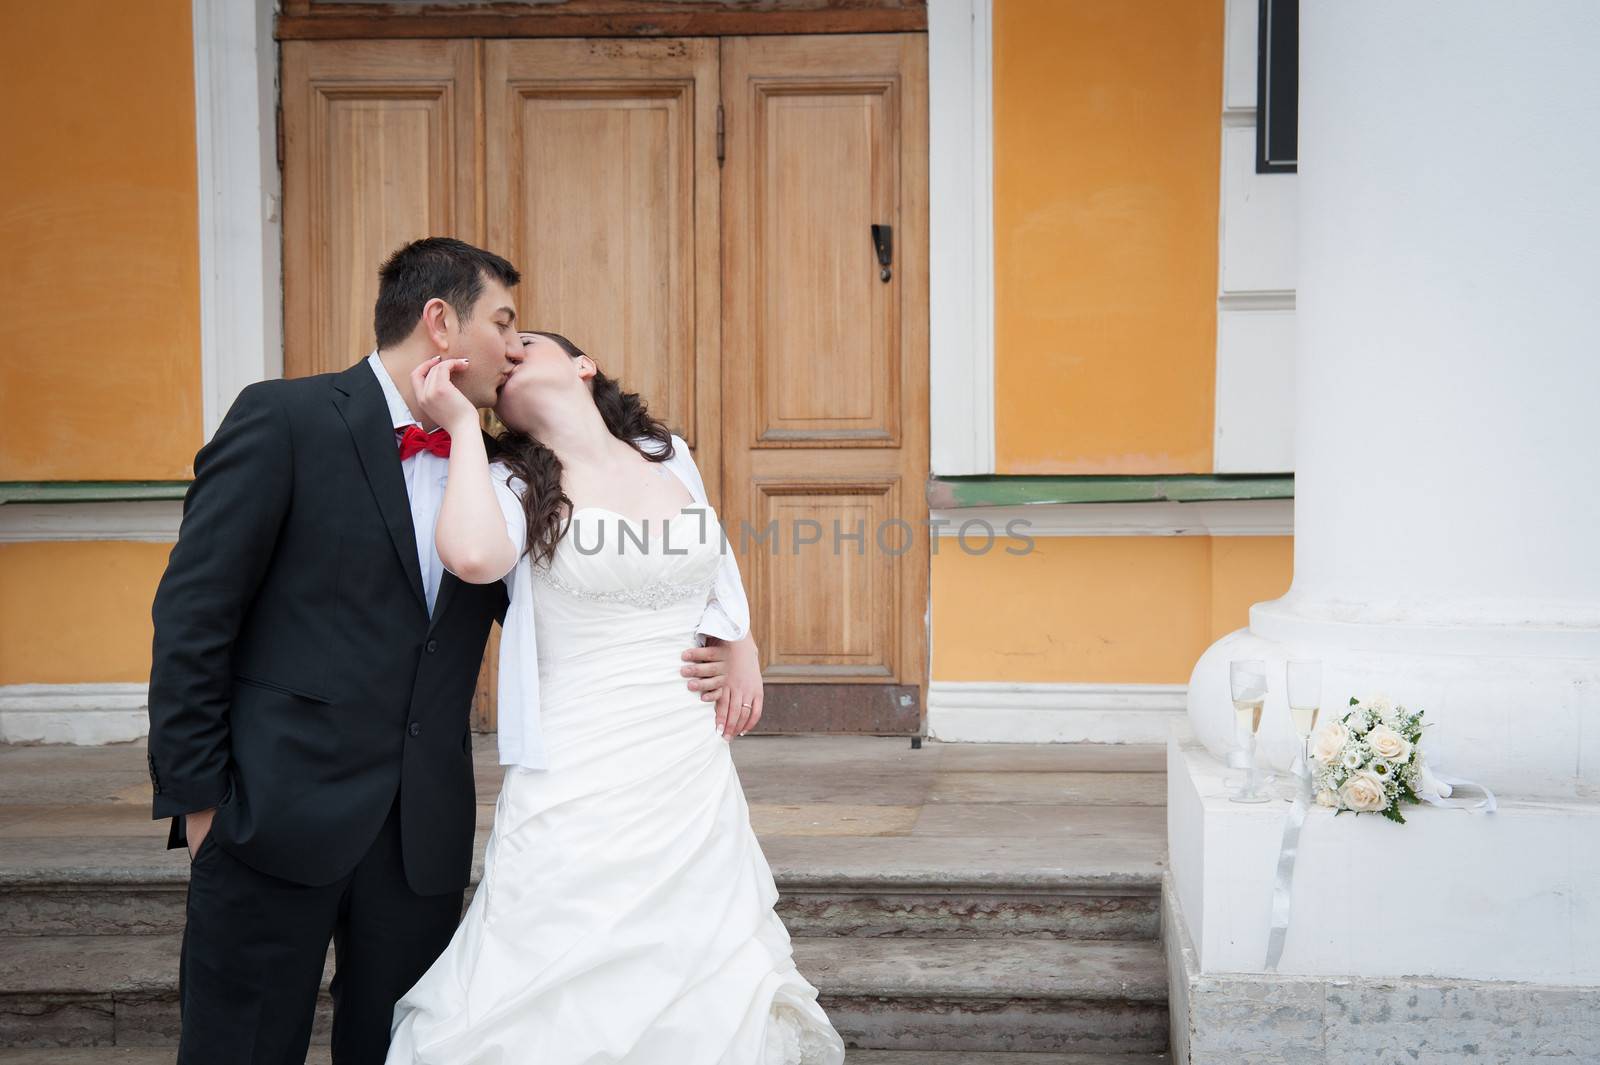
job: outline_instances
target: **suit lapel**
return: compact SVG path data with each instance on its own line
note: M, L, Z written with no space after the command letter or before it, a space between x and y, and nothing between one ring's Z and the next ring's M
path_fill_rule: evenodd
M451 599L456 589L462 582L453 574L445 569L441 575L440 585L436 595L435 606L430 622L429 628L430 632L436 627L444 615Z
M427 610L412 516L387 403L371 367L363 360L334 377L334 401L350 432L369 485L417 600Z

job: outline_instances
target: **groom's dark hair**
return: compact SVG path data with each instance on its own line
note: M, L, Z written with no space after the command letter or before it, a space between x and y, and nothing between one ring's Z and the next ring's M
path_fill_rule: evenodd
M433 298L443 299L455 310L462 321L468 320L483 290L485 277L491 277L512 288L521 280L518 270L502 257L453 238L431 237L411 242L393 253L379 270L379 288L374 311L375 340L379 349L395 346L412 333L426 303Z

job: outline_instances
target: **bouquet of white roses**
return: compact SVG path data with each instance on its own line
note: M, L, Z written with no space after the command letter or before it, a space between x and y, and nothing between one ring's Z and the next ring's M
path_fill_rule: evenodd
M1397 823L1406 823L1400 811L1401 802L1420 803L1419 792L1431 782L1419 748L1423 727L1423 712L1412 713L1382 697L1364 700L1350 699L1350 708L1339 720L1326 722L1312 737L1312 786L1318 803L1337 812L1378 813Z

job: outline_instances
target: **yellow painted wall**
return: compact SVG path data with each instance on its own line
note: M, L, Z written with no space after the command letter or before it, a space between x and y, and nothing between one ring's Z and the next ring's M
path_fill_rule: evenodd
M0 685L35 683L144 682L149 677L152 630L150 610L156 586L165 567L172 544L115 542L61 542L0 544Z
M1211 472L1224 10L1223 0L996 0L994 10L994 147L997 465L999 474L1129 474Z
M1288 589L1292 572L1292 538L1288 537L1035 537L1033 552L1015 557L998 548L980 556L960 552L947 542L932 560L932 678L937 681L1185 683L1202 652L1221 635L1247 624L1250 604L1279 597Z
M201 437L196 169L190 0L54 0L48 3L5 3L0 15L0 224L0 318L8 330L0 362L0 420L7 428L0 452L0 481L186 478Z

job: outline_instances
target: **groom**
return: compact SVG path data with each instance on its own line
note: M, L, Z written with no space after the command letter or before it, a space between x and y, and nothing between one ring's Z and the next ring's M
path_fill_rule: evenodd
M520 274L501 257L452 239L429 238L402 247L382 267L375 313L377 352L341 373L258 383L243 390L214 437L198 454L178 539L155 597L149 747L155 818L173 817L168 847L189 846L191 865L180 973L181 1065L300 1065L304 1062L329 941L335 944L333 1059L336 1065L377 1065L385 1058L394 1004L448 944L459 918L471 867L476 816L469 711L489 628L506 610L505 585L470 585L443 571L432 541L447 468L448 434L414 418L410 371L436 354L470 360L453 381L478 407L492 407L499 387L523 358L512 291ZM696 648L702 694L719 684L725 647Z

